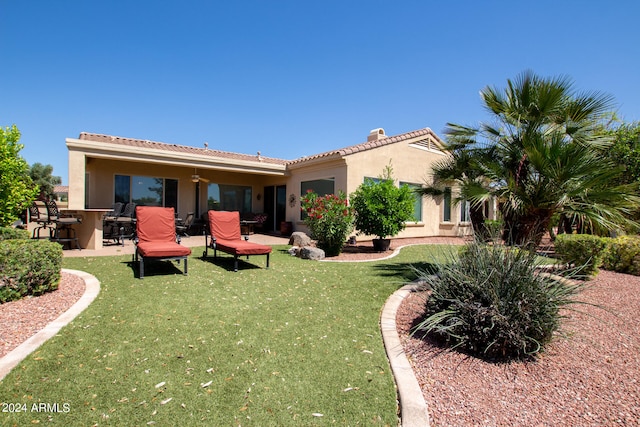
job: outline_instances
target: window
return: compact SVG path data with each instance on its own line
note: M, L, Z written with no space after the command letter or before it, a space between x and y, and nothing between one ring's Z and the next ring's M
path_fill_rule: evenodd
M210 183L208 186L208 198L207 203L208 209L223 211L237 211L243 214L251 213L252 209L252 187L248 186L233 185Z
M443 222L450 222L451 220L451 188L447 186L444 190L443 199Z
M310 190L311 190L321 196L329 194L334 194L335 190L335 178L330 178L328 179L322 179L318 180L306 181L301 182L301 196L303 196Z
M461 202L460 207L460 221L463 222L470 222L470 205L469 201L464 200L466 201Z
M305 181L301 182L301 197L308 193L306 192L312 191L321 196L335 193L335 178L330 178L326 179L322 179L309 181ZM304 220L307 214L301 210L300 215L300 219Z
M115 175L114 182L114 202L118 202L127 203L131 202L141 206L160 206L177 208L178 188L178 181L174 179L138 176L119 175Z
M421 185L404 182L400 182L400 186L406 185L412 190L414 199L413 206L413 220L417 222L422 221L422 197L414 191L421 188Z

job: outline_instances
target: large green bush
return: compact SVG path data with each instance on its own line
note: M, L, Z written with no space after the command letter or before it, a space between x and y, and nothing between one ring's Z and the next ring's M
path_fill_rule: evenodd
M603 255L602 266L607 270L615 271L635 275L640 275L640 236L619 236L621 237L606 239L607 245Z
M406 227L405 222L413 219L414 194L408 186L404 185L397 187L394 182L391 168L387 167L383 176L377 181L368 178L349 196L355 212L355 228L363 234L375 236L381 239L395 236Z
M601 264L605 248L607 244L605 238L586 234L561 234L556 237L555 244L555 251L562 261L568 264L572 264L581 269L581 273L588 277L595 276L598 272L598 268Z
M16 300L28 295L39 295L57 289L59 284L62 259L62 249L60 245L54 242L22 239L0 240L0 303Z
M559 312L562 307L572 303L581 286L560 277L538 274L535 253L511 247L473 242L460 252L458 259L448 264L439 265L439 271L433 276L424 271L424 279L431 293L426 302L426 311L422 321L413 332L421 331L449 346L482 359L496 361L527 358L542 350L551 339L560 325L561 316Z

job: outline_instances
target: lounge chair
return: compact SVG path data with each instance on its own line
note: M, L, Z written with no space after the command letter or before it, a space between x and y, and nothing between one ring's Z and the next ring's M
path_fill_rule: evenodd
M144 279L144 259L152 259L166 261L171 260L179 262L184 259L184 274L187 275L187 260L191 252L190 248L183 246L179 243L179 238L176 234L174 209L170 208L143 206L137 206L135 211L137 220L136 225L136 242L135 261L139 263L139 278Z
M256 255L266 255L266 268L269 268L269 257L272 250L271 246L254 243L248 241L248 236L242 237L240 227L240 217L239 212L208 210L208 231L205 231L205 252L203 252L203 258L207 258L209 248L213 249L215 259L217 256L217 251L221 251L230 254L234 256L234 271L238 272L238 257Z

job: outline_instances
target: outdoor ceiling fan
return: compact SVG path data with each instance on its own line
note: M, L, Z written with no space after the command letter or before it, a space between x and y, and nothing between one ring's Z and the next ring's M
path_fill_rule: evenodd
M197 173L197 169L198 168L194 169L194 173L191 177L191 181L195 183L201 182L208 183L210 182L209 179L203 178Z

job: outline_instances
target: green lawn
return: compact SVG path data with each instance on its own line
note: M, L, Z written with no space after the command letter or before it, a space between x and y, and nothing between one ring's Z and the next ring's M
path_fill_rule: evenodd
M430 263L449 249L441 246L406 247L397 258L373 263L331 263L300 260L285 253L285 247L275 247L270 269L264 269L265 257L252 257L237 274L232 271L232 259L203 261L198 258L203 248L194 248L187 277L168 263L149 266L144 280L135 279L129 256L111 257L64 258L64 267L86 271L96 276L101 283L101 294L79 317L30 356L0 383L0 401L25 404L27 413L0 413L1 425L25 425L33 423L79 426L104 425L201 425L214 426L253 425L397 425L397 405L393 379L384 350L379 327L380 311L387 297L411 277L410 265ZM39 403L58 404L60 412L32 412L32 404Z

